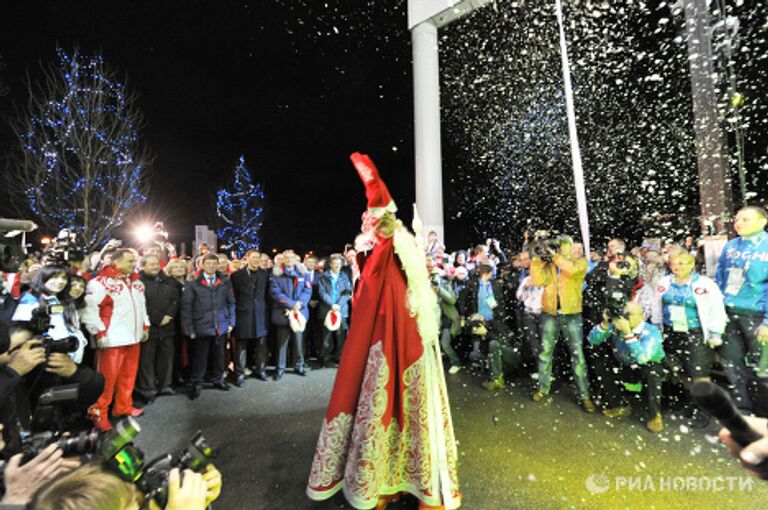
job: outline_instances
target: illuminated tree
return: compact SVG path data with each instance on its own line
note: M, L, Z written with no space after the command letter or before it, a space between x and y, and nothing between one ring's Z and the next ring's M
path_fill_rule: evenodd
M264 195L261 185L254 182L249 170L245 166L244 156L241 155L232 180L228 185L229 189L225 187L217 191L217 214L225 226L217 231L217 235L228 249L234 250L240 258L249 249L259 247L260 241L259 232L262 225L263 203Z
M121 224L130 210L145 202L144 179L149 159L148 151L139 144L138 128L141 124L141 115L136 105L136 98L116 76L116 71L106 66L101 55L88 56L75 51L70 55L59 48L57 65L44 66L42 79L37 90L30 84L29 103L14 127L21 146L16 172L11 173L9 183L40 223L52 229L69 228L82 234L87 249L93 249L108 239L112 230Z

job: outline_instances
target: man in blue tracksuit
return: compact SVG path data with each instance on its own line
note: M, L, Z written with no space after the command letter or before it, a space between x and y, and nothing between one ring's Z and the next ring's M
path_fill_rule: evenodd
M719 259L716 276L716 281L725 298L725 305L729 320L723 345L720 349L721 362L730 382L734 387L734 395L738 408L747 411L752 411L752 402L747 391L748 385L759 379L768 380L768 234L765 230L768 220L768 211L759 207L750 206L740 209L734 220L734 227L739 236L726 244Z

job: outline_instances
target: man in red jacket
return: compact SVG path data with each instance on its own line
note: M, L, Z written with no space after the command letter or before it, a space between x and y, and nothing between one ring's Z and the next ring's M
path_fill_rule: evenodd
M104 375L105 382L104 391L89 412L98 429L105 431L112 428L107 415L114 396L113 416L140 416L142 411L133 407L132 397L139 363L140 343L147 340L150 323L146 311L144 286L135 270L136 256L131 249L119 249L112 254L112 263L101 271L87 286L86 305L82 320L89 332L95 336L98 350L96 357L98 370Z

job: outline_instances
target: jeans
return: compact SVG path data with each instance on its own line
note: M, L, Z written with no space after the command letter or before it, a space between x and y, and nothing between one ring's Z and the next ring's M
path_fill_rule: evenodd
M534 359L538 359L541 350L540 327L540 321L541 315L525 312L523 312L521 316L521 332L522 330L524 340L527 344Z
M440 343L443 352L448 358L449 362L451 366L460 366L461 362L459 357L456 352L451 343L452 339L450 328L443 328L441 332Z
M545 395L550 392L551 384L552 360L559 332L563 335L568 344L571 355L571 365L581 400L589 399L589 387L586 363L582 347L583 339L581 314L554 315L542 314L540 322L541 340L542 344L539 359L539 388Z

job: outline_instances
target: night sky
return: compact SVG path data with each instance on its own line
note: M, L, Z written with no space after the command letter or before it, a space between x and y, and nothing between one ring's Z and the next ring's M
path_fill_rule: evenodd
M356 149L373 156L407 218L414 198L410 45L405 4L379 12L368 6L341 9L335 5L241 1L175 2L30 1L4 2L0 10L0 51L6 64L3 74L11 93L0 99L0 114L5 118L26 102L26 73L34 79L39 73L39 62L55 61L55 48L103 53L106 62L127 76L129 87L139 95L138 104L146 120L140 134L154 155L148 205L138 212L139 218L164 220L173 240L192 240L195 223L211 223L215 217L215 191L243 153L255 178L263 184L267 198L261 247L313 249L326 253L340 249L357 234L365 204L363 188L347 156ZM6 121L0 124L0 156L8 157L16 142Z

